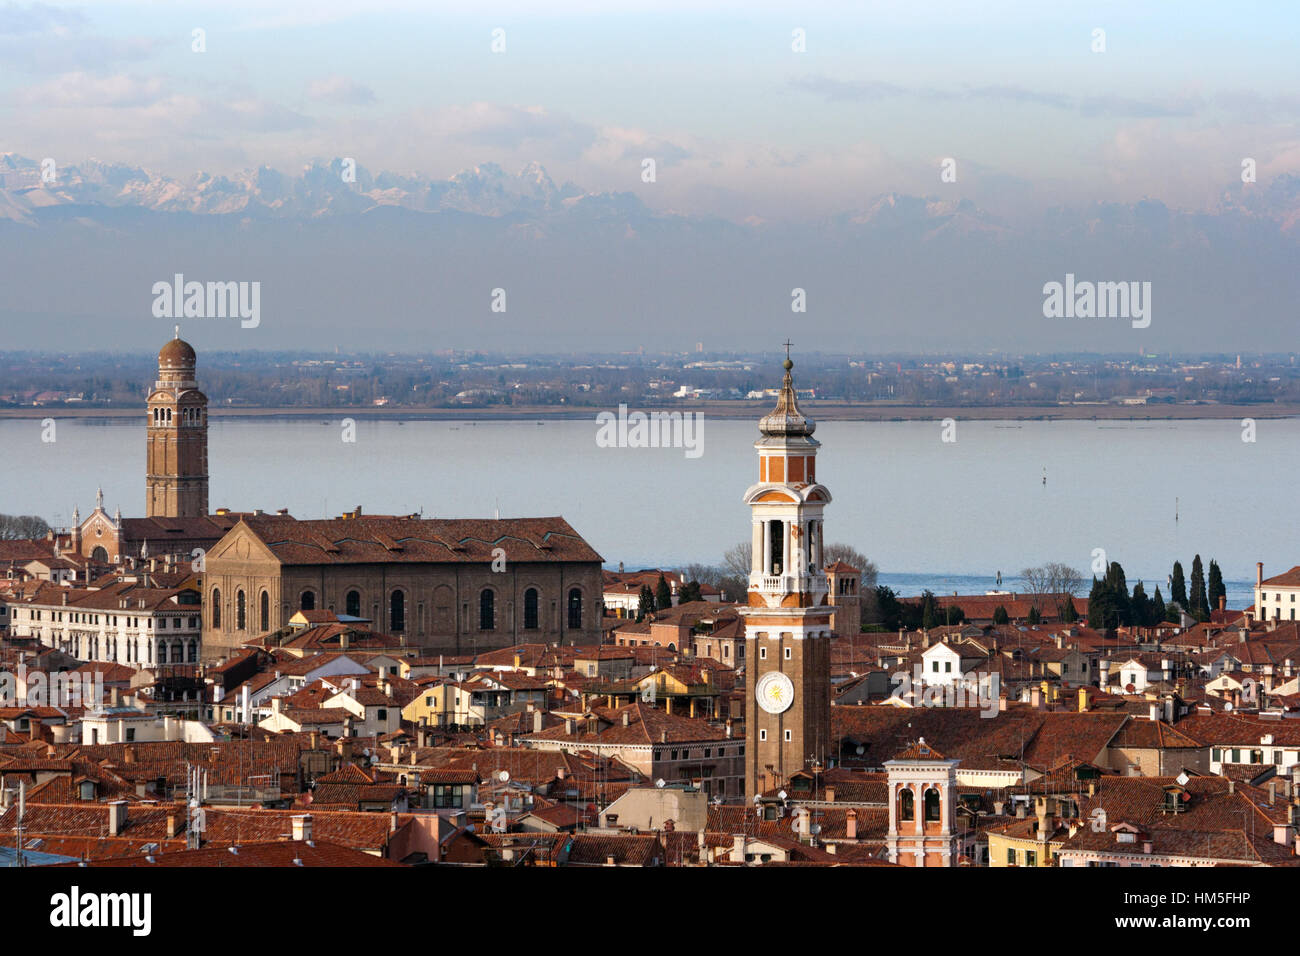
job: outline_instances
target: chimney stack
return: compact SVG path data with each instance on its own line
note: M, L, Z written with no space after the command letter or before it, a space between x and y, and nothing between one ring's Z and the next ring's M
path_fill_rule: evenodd
M1256 569L1257 567L1256 582L1256 588L1261 588L1263 581L1263 562L1257 562ZM1257 606L1257 611L1259 610Z
M295 815L291 818L292 824L292 837L295 842L310 842L312 839L312 817L309 813L308 814Z
M127 803L122 799L108 803L108 822L109 836L120 836L126 824L127 810Z

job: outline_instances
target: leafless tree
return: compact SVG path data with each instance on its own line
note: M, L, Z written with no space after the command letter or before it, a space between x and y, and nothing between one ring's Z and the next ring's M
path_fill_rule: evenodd
M1044 565L1026 568L1020 572L1020 576L1035 608L1042 612L1044 599L1050 597L1060 599L1066 594L1072 598L1077 597L1083 582L1082 575L1075 569L1061 562L1051 562Z
M19 540L44 538L50 529L45 520L37 516L27 515L20 516L14 515L0 514L0 540Z
M747 580L752 567L753 551L751 541L744 541L725 551L723 555L723 567L729 575L737 576Z

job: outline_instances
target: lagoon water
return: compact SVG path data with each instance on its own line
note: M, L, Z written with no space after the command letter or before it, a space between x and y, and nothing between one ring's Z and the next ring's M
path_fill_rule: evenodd
M1057 559L1089 574L1095 548L1123 565L1130 583L1145 578L1149 594L1180 558L1189 576L1193 554L1217 558L1229 584L1230 607L1250 604L1255 562L1263 561L1268 575L1300 563L1294 504L1300 465L1300 420L1259 420L1255 443L1243 443L1240 421L1122 422L957 422L956 442L944 443L937 422L823 422L818 475L834 496L827 513L827 540L850 543L878 563L882 580L909 594L921 590L979 592L993 587L997 570L1011 589L1017 569ZM241 510L286 508L303 519L334 515L359 505L373 513L423 512L427 516L564 515L612 565L634 567L717 561L724 549L748 538L749 519L740 497L757 475L754 422L710 419L703 425L703 454L691 459L683 449L598 448L594 412L591 420L507 421L398 421L357 419L355 443L343 442L342 415L328 419L217 417L210 427L211 505ZM76 504L84 517L102 485L108 510L144 513L144 420L57 419L57 441L43 444L39 420L0 420L0 513L38 513L54 524L66 525Z

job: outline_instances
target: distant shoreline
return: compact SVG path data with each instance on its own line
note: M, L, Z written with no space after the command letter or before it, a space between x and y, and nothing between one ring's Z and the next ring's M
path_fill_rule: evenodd
M1178 421L1238 419L1244 418L1273 419L1300 417L1300 404L1229 405L1225 404L1131 406L1110 405L1082 406L927 406L856 403L821 403L803 402L804 411L816 419L826 421L935 421L947 418L990 421ZM553 406L522 406L476 408L408 407L212 407L209 413L212 418L309 418L381 420L523 421L532 420L591 420L606 407L560 408ZM126 419L143 418L143 400L139 409L63 406L0 408L0 419ZM769 412L772 401L718 401L657 405L629 405L630 410L694 412L716 419L750 420Z

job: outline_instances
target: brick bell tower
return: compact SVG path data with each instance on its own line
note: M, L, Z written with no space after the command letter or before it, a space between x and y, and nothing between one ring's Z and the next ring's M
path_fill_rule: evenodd
M812 437L816 422L802 414L796 400L787 342L784 381L775 409L759 421L759 479L744 495L752 516L752 558L747 607L742 609L746 640L746 681L750 696L746 709L746 797L785 784L791 774L815 764L825 766L832 757L830 726L830 646L832 613L823 556L823 510L832 499L828 490L816 481L816 456L820 443Z
M147 399L147 489L146 514L150 517L195 517L208 515L207 398L196 386L196 351L180 338L178 327L175 336L160 349L158 377Z

